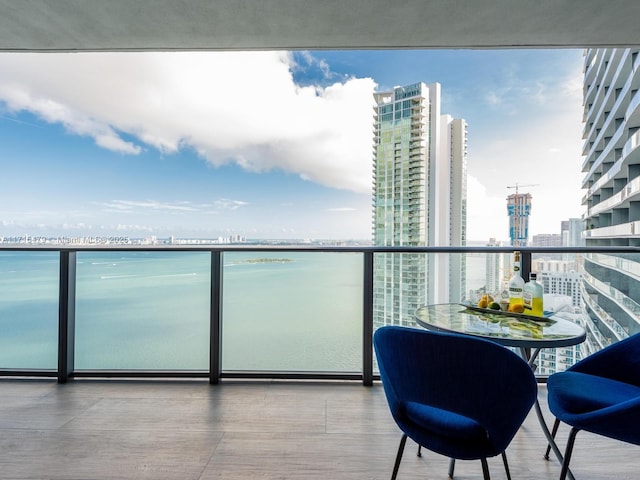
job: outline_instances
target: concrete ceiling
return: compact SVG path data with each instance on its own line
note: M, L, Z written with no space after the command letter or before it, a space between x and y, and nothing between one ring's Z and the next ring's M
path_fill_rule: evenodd
M614 46L640 45L640 0L0 0L0 51L98 51L191 50L314 49L442 48L563 47Z

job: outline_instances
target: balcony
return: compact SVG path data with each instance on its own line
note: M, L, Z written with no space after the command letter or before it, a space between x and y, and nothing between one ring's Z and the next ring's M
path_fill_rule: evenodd
M591 217L607 211L624 204L628 206L629 201L634 201L640 192L640 177L636 177L621 190L607 199L596 204L589 208L588 213Z
M181 367L170 358L163 358L162 371L145 369L147 359L113 370L120 353L107 347L108 369L97 369L97 352L87 343L95 322L92 311L101 304L87 279L87 265L76 261L84 252L54 249L52 277L36 286L26 276L23 297L9 299L45 309L39 313L53 320L46 330L36 329L23 319L20 307L3 320L27 328L27 338L36 346L46 345L49 357L41 364L12 371L26 358L22 343L3 347L4 374L24 376L79 377L63 386L50 381L4 379L0 406L2 425L1 476L9 478L359 478L386 478L398 436L383 405L379 385L368 388L348 383L314 384L257 383L243 384L229 378L239 372L225 368L225 354L233 351L220 336L232 326L231 306L224 304L230 275L224 266L226 252L204 250L194 277L207 276L195 292L189 288L172 292L185 308L194 299L200 312L195 325L186 326L179 317L173 326L155 324L144 332L148 341L136 344L136 335L130 347L139 352L151 350L159 338L196 345L199 357L179 369L180 382L102 382L78 378L83 376L171 376L164 369ZM87 30L86 19L96 16L80 7L56 9L24 7L33 22L16 21L16 9L9 9L6 49L103 50L171 48L362 48L450 45L454 47L521 45L633 45L638 33L634 15L628 15L629 8L604 9L598 17L599 28L583 28L593 16L587 7L567 35L566 22L549 22L563 12L545 10L545 17L536 18L537 5L504 8L503 3L471 7L495 23L478 28L477 15L462 16L456 11L453 19L470 18L461 26L434 12L421 16L410 10L395 15L404 28L393 28L387 16L360 14L359 28L353 28L353 15L341 15L317 2L306 3L292 12L289 3L266 18L260 8L232 8L220 1L220 10L211 15L185 14L181 5L170 15L140 15L140 10L115 9L117 22L108 16ZM616 442L587 438L574 455L574 469L580 478L633 478L637 471L635 452ZM527 423L510 449L514 476L521 478L557 478L557 465L540 460L538 430ZM372 253L366 250L351 252L361 260L361 271L348 278L362 305L363 338L367 339ZM425 471L445 472L446 459L430 456L402 464L401 475L423 478ZM140 295L134 309L141 315L168 313L143 299L158 286L151 283L134 291ZM364 366L358 377L367 378L368 344L354 350ZM522 22L506 20L497 13L514 11L531 22L523 32ZM478 465L464 463L458 466L459 476L477 475ZM500 34L487 41L481 32L494 32L496 26L507 29L514 41ZM278 28L267 28L271 36L265 40L264 25L295 26L293 38ZM236 306L257 301L240 280L239 291L245 293ZM212 388L187 376L223 380L223 384ZM176 280L191 278L192 271L176 269L169 274ZM215 44L211 44L211 18L218 18ZM400 31L389 45L378 34ZM128 35L113 35L113 25L124 25ZM187 27L171 28L177 18L192 23ZM335 25L337 19L343 22L327 34L322 25ZM495 478L501 478L502 469L492 461ZM413 19L420 28L406 28L406 19ZM253 353L252 346L241 342L242 352ZM569 18L576 20L576 9L566 9ZM433 28L425 28L424 19L434 19ZM320 373L297 374L308 380ZM170 337L174 330L187 337ZM306 327L307 315L297 319ZM108 43L92 43L93 36ZM360 320L358 310L349 317ZM451 10L445 1L441 12ZM343 287L343 276L334 281ZM76 359L76 348L85 349ZM460 39L460 32L472 32ZM254 331L260 339L260 325ZM294 316L288 307L285 316ZM553 25L563 25L553 33Z
M604 161L609 158L613 158L614 149L623 146L622 142L624 131L624 126L621 125L615 132L611 138L604 140L605 144L603 150L598 152L594 151L595 159L592 164L589 159L586 159L583 168L588 162L590 166L588 174L583 178L582 183L584 189L589 178L593 176L597 169L601 168Z
M626 223L612 226L596 228L584 232L585 238L597 239L618 238L636 238L640 233L640 222L636 221Z
M246 479L256 478L361 480L390 478L400 433L391 418L380 383L367 387L350 382L312 383L226 381L216 387L197 380L143 382L80 380L63 385L50 381L32 381L4 379L0 391L0 465L2 478L43 478L58 480L74 478L175 480ZM572 471L579 480L602 480L614 478L636 478L640 463L637 457L637 447L582 432L578 437L572 461ZM544 460L545 439L532 411L507 450L512 478L531 480L557 480L560 470L557 459ZM424 450L421 459L415 455L415 445L409 440L398 479L446 478L448 459ZM456 479L482 479L480 461L459 461L456 465ZM498 480L506 478L499 456L488 460L492 477ZM540 385L539 397L546 412L546 387ZM564 426L558 434L560 445L564 445L568 429Z
M0 466L3 478L197 478L388 478L400 435L390 416L375 368L370 338L374 328L371 308L374 292L385 294L374 282L374 266L379 257L389 261L399 254L474 258L474 264L467 264L468 284L483 271L487 258L512 251L504 247L357 247L315 248L240 247L139 248L127 246L94 248L0 247L0 266L7 267L7 257L21 256L16 268L4 268L2 279L10 278L19 288L4 284L0 320L5 321L1 352L0 430L2 434ZM638 467L635 447L583 433L572 463L575 476L580 479L633 478ZM514 478L553 479L560 473L557 460L544 461L545 438L532 412L507 452ZM401 478L438 478L438 471L446 475L447 459L428 453L421 458L407 454L400 471ZM530 268L532 258L574 252L637 254L635 248L523 248L523 270ZM461 462L456 468L458 478L482 478L478 462ZM122 317L131 309L144 325L123 325ZM595 325L585 325L600 346L609 343ZM489 461L494 478L504 478L500 458ZM27 312L34 306L37 319L49 319L44 328L36 328ZM296 305L295 297L306 292L307 298L317 297L317 304ZM550 351L540 357L546 370L560 355ZM44 354L44 364L26 362L32 349ZM193 358L179 358L175 350L183 345ZM16 338L7 325L27 328ZM540 383L540 397L545 411L546 388ZM36 267L45 273L37 277L31 274ZM131 254L126 272L121 264ZM568 432L560 430L561 445ZM253 304L258 314L244 309Z

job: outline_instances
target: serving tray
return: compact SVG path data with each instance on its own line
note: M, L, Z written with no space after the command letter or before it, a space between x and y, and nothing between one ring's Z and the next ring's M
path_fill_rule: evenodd
M502 310L498 310L486 308L482 308L468 303L460 303L460 305L470 310L476 311L489 314L513 317L526 319L535 321L546 322L552 321L550 318L554 312L544 311L542 316L536 316L528 314L522 313L510 312Z

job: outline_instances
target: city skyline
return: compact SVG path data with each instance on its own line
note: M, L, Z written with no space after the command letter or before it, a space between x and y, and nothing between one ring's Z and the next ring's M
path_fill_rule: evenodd
M529 191L533 197L531 234L560 232L560 221L582 215L580 201L582 56L582 50L410 51L120 53L70 54L0 54L0 167L4 173L0 202L0 235L101 235L213 237L237 234L252 238L371 238L373 92L402 84L437 81L443 85L443 110L469 124L469 204L468 239L474 241L508 238L507 187L516 183L540 185ZM557 190L563 189L567 204L553 205Z

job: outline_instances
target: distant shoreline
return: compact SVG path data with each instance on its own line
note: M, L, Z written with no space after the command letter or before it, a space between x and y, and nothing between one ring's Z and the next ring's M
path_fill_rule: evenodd
M287 263L296 261L290 258L255 258L253 259L247 259L240 263L244 263L254 264L258 263Z

